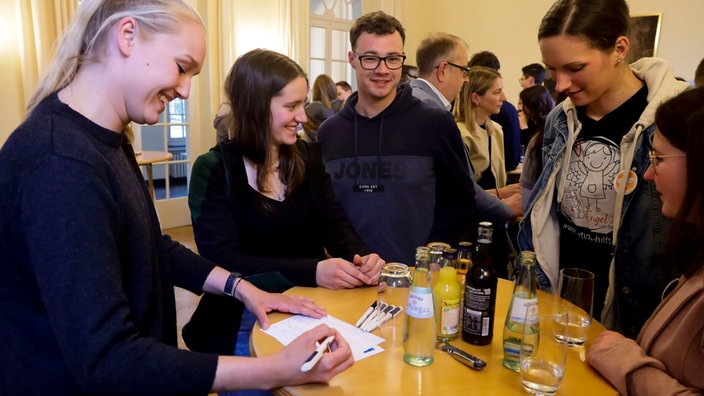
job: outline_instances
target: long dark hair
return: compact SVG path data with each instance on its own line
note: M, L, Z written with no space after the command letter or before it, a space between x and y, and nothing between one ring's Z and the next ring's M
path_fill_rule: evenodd
M690 277L704 266L704 185L701 181L701 173L704 168L704 110L701 105L704 101L704 86L686 91L662 104L656 111L655 123L659 131L673 146L686 153L686 189L681 206L674 220L669 239L668 251L671 257L681 268L682 272L686 277Z
M527 153L528 157L527 160L536 165L533 168L536 173L536 180L542 171L543 166L542 159L542 150L540 150L543 144L543 137L545 125L545 119L554 106L554 102L549 90L543 86L538 85L522 90L519 95L522 105L523 110L529 121L534 125L534 129L528 141L535 139L534 149Z
M628 36L630 23L629 10L625 0L557 0L542 19L538 34L539 39L562 35L580 37L587 41L592 47L604 51L609 51L613 49L619 36Z
M287 186L286 195L301 183L304 177L304 163L295 145L282 145L279 150L279 158L271 158L271 100L291 81L306 74L298 64L286 56L270 50L255 49L239 57L233 65L225 81L225 92L231 106L230 128L233 141L247 158L257 165L257 186L262 193L266 187L265 183L268 170L278 161L281 181Z

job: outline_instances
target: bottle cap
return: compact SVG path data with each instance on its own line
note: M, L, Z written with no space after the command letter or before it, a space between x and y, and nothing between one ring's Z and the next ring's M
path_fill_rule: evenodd
M457 250L453 248L446 248L442 253L442 257L445 259L456 259L457 257Z
M460 252L471 252L472 248L472 243L468 241L462 241L458 243L458 248L456 249Z

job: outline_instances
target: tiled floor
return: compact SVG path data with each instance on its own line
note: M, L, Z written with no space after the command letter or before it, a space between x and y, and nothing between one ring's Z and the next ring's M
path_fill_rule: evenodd
M189 320L197 305L199 300L199 296L195 295L190 292L175 286L175 294L177 314L177 319L179 342L180 348L186 348L181 337L181 329L185 323ZM191 226L164 229L164 233L170 235L175 240L192 250L197 251Z

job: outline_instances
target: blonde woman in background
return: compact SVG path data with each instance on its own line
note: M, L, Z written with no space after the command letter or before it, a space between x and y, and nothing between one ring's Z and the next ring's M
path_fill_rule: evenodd
M503 85L501 75L495 70L481 66L470 67L468 79L460 94L455 110L455 118L463 139L469 151L471 163L475 171L478 185L489 192L496 193L499 198L504 198L520 191L517 186L506 187L507 175L504 160L504 149L503 132L501 126L489 118L491 114L498 114L506 98L503 91Z
M488 193L495 195L500 199L511 197L520 199L520 187L518 183L506 185L507 174L505 169L504 142L502 127L496 122L490 119L490 115L499 113L506 98L503 92L503 85L501 76L496 70L481 66L470 67L467 80L460 94L455 107L455 118L464 142L468 149L471 163L475 171L477 184ZM509 243L510 238L506 230L506 224L494 224L494 267L499 277L508 279L510 275L507 266L509 259L507 254L510 250Z

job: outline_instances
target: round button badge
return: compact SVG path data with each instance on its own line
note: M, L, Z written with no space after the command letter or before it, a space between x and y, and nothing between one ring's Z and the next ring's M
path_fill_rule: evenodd
M626 181L625 194L629 194L633 192L637 186L638 182L638 178L635 172L631 170L628 171L628 176ZM620 189L622 184L624 181L624 177L627 171L623 170L617 174L614 183L615 187L618 191Z

